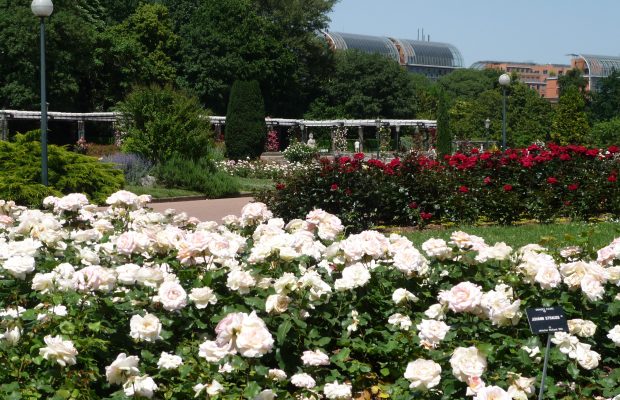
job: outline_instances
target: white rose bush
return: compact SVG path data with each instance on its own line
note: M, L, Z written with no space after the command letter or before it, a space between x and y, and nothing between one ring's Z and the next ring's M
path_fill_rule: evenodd
M571 332L553 334L545 399L612 399L620 396L620 239L599 250L583 247L569 255L533 244L516 250L503 243L487 244L483 238L456 231L450 241L431 239L418 250L405 236L368 231L347 236L338 217L316 209L304 219L285 221L274 217L262 202L243 208L240 217L226 217L223 224L201 221L168 210L161 215L146 208L149 198L119 191L108 199L109 209L96 208L79 195L45 199L45 210L32 210L3 201L0 210L0 396L7 399L342 399L534 399L539 388L546 337L531 334L525 315L526 307L559 306L565 310Z

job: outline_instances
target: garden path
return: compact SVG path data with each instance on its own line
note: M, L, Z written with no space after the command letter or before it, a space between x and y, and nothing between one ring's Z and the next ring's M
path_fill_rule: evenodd
M241 210L243 206L253 201L253 197L239 197L237 198L213 199L154 203L148 204L154 211L161 212L170 208L174 209L178 212L185 212L191 217L195 217L202 221L215 221L219 223L224 216L229 215L235 215L240 216Z

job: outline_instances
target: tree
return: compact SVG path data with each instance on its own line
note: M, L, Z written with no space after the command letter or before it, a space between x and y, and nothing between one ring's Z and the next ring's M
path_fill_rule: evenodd
M499 70L488 70L460 69L454 71L449 74L445 75L438 80L437 85L444 90L451 99L458 99L473 100L482 93L498 86L498 79L501 73Z
M166 7L160 4L142 4L126 19L120 24L108 27L100 36L99 46L94 53L100 66L93 93L98 108L106 109L122 100L135 85L148 85L154 83L161 85L172 84L177 80L177 73L174 60L180 45L179 38L173 31L173 25Z
M55 2L56 11L46 22L46 67L48 98L51 110L68 111L87 111L91 108L89 102L91 74L94 63L92 50L96 45L97 30L104 25L100 19L98 1L87 2L83 0L59 0ZM0 0L0 68L0 108L37 109L40 100L39 75L40 56L39 51L39 21L33 16L29 7L22 2Z
M149 87L139 87L129 94L125 100L118 105L117 110L121 112L122 116L120 128L123 133L123 151L139 154L155 163L164 162L176 154L189 159L197 159L207 154L212 138L212 133L209 121L205 117L204 112L197 98L188 95L169 86L163 87L154 85Z
M592 110L593 118L598 121L604 121L620 116L620 71L614 70L609 76L601 79L597 92L593 93L592 98Z
M593 125L591 133L591 143L600 147L607 147L613 145L620 145L620 117L616 117L606 121L597 122Z
M196 9L189 22L181 31L183 42L181 50L182 58L183 84L197 93L204 104L218 113L226 112L225 106L230 90L230 85L236 80L256 80L260 83L268 98L272 98L274 88L287 83L296 71L295 54L289 49L273 34L278 28L270 21L258 14L252 0L205 1Z
M583 77L581 70L575 68L568 70L565 74L558 77L559 95L562 96L564 92L570 88L576 88L579 92L584 93L586 92L586 88L588 83L587 79Z
M585 102L577 87L572 86L565 89L564 93L560 97L559 102L555 109L551 134L551 139L556 142L563 145L570 144L583 144L589 137L590 128L585 110Z
M437 154L441 157L452 153L452 134L450 128L449 99L446 93L442 90L438 93L439 95L437 117Z
M370 54L352 50L338 52L335 57L336 63L334 74L323 86L323 94L311 104L307 117L314 118L413 118L415 114L415 96L414 87L411 83L411 75L395 61L378 54Z
M232 87L226 116L225 137L226 148L228 157L232 159L256 158L261 154L266 138L266 131L264 105L259 85L257 81L236 81Z

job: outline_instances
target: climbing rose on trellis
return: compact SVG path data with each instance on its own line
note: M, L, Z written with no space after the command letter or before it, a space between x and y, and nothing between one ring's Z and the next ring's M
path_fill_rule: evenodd
M274 130L270 130L267 135L267 141L265 146L265 150L271 152L275 152L279 151L280 146L278 136L278 132Z

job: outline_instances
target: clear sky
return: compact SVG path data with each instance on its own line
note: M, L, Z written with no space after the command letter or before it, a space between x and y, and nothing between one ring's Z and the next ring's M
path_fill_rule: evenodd
M331 19L330 30L334 31L411 39L418 39L418 28L433 41L450 43L458 48L464 59L464 66L468 67L474 62L484 60L517 61L570 64L569 53L575 53L620 56L620 0L399 0L340 0L329 15Z

